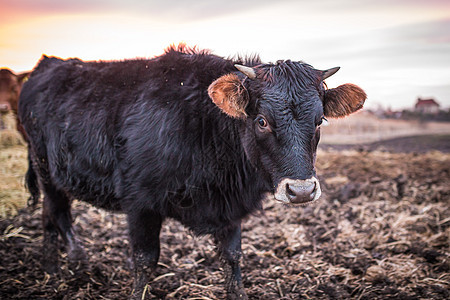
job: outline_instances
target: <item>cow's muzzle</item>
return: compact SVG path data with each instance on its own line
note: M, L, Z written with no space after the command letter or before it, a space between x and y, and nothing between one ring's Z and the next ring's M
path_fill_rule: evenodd
M304 180L292 179L286 178L281 181L278 186L274 195L276 200L287 204L300 205L304 205L309 204L319 199L321 192L319 181L314 177Z
M1 103L0 106L0 112L1 114L5 114L9 112L11 109L10 105L5 103L6 104Z

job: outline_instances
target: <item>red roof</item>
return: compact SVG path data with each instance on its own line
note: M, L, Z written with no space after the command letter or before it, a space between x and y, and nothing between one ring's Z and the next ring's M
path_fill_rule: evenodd
M439 107L439 104L433 99L421 99L419 98L415 106L416 108L423 107L429 107L434 106Z

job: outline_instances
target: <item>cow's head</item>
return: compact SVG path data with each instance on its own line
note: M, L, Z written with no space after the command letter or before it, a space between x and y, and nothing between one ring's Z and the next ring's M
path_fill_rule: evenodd
M224 75L211 84L208 91L213 102L227 115L242 121L241 140L248 159L257 167L272 185L274 197L279 201L290 204L305 204L315 201L320 197L321 191L314 167L317 147L320 136L320 126L325 118L336 118L343 117L362 108L366 95L362 89L352 84L345 84L333 89L326 89L323 80L337 72L339 68L334 68L321 72L302 62L283 61L276 64L260 65L252 68L236 65L240 72Z

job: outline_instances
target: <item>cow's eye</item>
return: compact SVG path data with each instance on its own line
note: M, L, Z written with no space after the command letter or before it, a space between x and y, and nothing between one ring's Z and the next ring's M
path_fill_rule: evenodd
M317 126L321 126L322 124L326 124L325 125L329 122L328 121L323 115L317 124Z
M256 119L256 121L258 125L261 129L266 129L268 125L267 121L262 115L258 115Z
M255 126L256 131L263 134L272 132L272 130L268 122L264 116L262 115L258 115L255 119L254 121L256 125Z

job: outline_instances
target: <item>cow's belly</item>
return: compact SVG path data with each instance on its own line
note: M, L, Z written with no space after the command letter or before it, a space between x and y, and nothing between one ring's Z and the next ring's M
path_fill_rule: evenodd
M82 201L91 204L96 207L104 209L110 211L119 212L123 211L119 200L113 196L105 197L106 196L95 197L89 196L87 197L83 197L77 198L77 199Z

